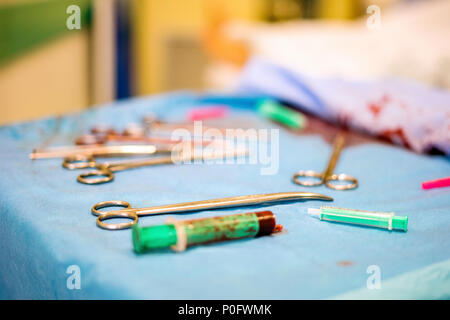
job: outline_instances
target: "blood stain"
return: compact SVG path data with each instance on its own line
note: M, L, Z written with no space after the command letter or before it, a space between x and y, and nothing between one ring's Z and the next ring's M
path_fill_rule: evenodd
M352 266L354 263L352 261L348 261L344 260L345 261L339 261L338 260L337 265L344 267Z

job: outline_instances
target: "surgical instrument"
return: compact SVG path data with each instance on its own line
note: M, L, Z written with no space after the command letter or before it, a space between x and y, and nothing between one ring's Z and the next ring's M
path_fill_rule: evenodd
M279 192L281 193L257 194L231 197L181 203L142 208L132 208L128 202L117 200L100 202L94 205L91 209L91 213L97 217L97 226L104 229L113 230L117 230L129 228L138 222L138 217L165 214L175 214L185 212L190 212L221 208L240 207L255 205L288 201L297 201L311 199L316 200L333 201L333 198L321 194L305 192ZM112 219L114 218L126 218L133 221L122 223L105 223L104 220ZM99 211L99 209L108 207L124 207L125 209L110 211Z
M187 154L186 151L176 152L169 156L148 158L140 160L130 161L122 161L98 163L95 160L91 155L86 157L78 155L64 159L63 166L68 169L95 168L94 170L79 174L77 178L78 182L91 185L96 184L100 184L113 181L115 172L138 168L146 166L151 166L165 164L175 164L183 162L220 159L232 157L247 156L248 152L247 150L238 150L233 152L227 151L223 152L215 150L209 153L193 150Z
M94 126L91 130L89 134L84 134L78 137L75 141L75 145L82 145L105 144L109 142L137 142L159 144L167 144L165 145L175 144L181 142L180 140L175 140L161 137L153 136L146 136L142 127L135 124L130 124L124 129L122 133L118 133L116 130L111 127L103 125Z
M110 142L115 142L138 143L150 143L157 144L172 145L180 142L182 140L174 140L165 138L157 137L150 137L135 135L106 134L108 135L92 134L84 134L76 138L75 143L77 145L104 145Z
M147 115L143 120L144 131L146 135L154 132L167 132L171 134L174 130L183 129L190 133L193 138L203 138L209 134L213 133L214 135L219 134L224 137L228 137L232 136L233 139L242 140L255 140L251 133L255 130L251 128L244 129L240 128L230 128L205 126L202 121L195 121L192 123L170 123L159 120L153 115ZM259 137L259 140L267 140L267 137Z
M108 145L104 146L100 145L93 145L91 146L70 146L56 147L44 149L34 149L30 155L30 159L57 158L62 158L71 156L82 155L88 156L88 155L97 157L100 156L108 157L115 156L140 155L149 155L157 153L168 153L172 152L172 148L168 147L158 147L154 145Z
M104 145L111 142L134 143L149 143L157 145L161 145L170 146L181 142L185 142L188 139L175 138L152 134L153 135L147 135L141 126L134 124L129 124L122 133L119 133L111 127L101 126L97 126L92 128L89 134L84 134L76 138L75 143L77 145ZM197 126L198 132L195 129L195 124L186 124L181 128L186 130L190 133L189 138L190 144L203 145L207 145L212 142L217 143L227 143L230 139L227 135L227 130L209 127L204 127L203 124ZM228 134L236 133L232 138L240 141L244 139L251 139L251 136L246 136L246 131L236 130L235 131L228 129ZM171 133L176 129L180 129L180 125L175 125L166 133ZM218 132L222 136L216 136ZM209 135L214 132L213 136ZM209 128L213 131L208 131Z
M345 142L344 134L340 134L335 138L332 154L327 165L326 169L322 172L316 172L311 170L305 171L301 170L294 174L292 178L293 182L299 185L306 186L318 186L324 184L329 188L336 190L347 190L356 188L358 185L358 180L350 175L344 174L334 174L333 172L336 165L342 149ZM299 178L313 178L318 181L306 181ZM344 184L332 183L332 181L346 182Z
M149 137L144 135L128 133L122 133L124 134L110 133L106 134L92 133L88 134L84 134L75 139L75 144L80 146L93 145L103 145L107 144L111 142L114 143L118 142L135 143L139 144L144 143L151 143L156 145L173 146L184 141L181 139L171 139L162 137L154 136ZM197 138L190 139L191 144L201 145L203 146L211 144L211 142L218 143L224 143L227 141L214 137L214 139L201 137L201 139Z
M340 208L327 206L323 206L319 209L313 208L308 208L308 213L317 217L321 220L344 223L362 225L386 229L390 231L394 229L401 230L407 232L408 216L397 216L392 212L378 212Z

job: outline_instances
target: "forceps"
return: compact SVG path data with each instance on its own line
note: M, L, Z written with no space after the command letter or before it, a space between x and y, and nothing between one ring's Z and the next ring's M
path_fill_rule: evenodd
M137 142L158 144L171 145L178 143L179 141L166 138L159 137L153 136L146 136L143 128L135 126L128 126L122 133L117 132L116 130L111 127L103 126L96 126L91 129L89 134L84 134L78 137L75 141L75 145L103 145L109 142Z
M358 180L355 178L346 174L334 174L333 172L337 163L341 150L345 142L344 134L340 134L335 138L332 154L327 165L326 169L321 173L310 170L306 171L299 171L293 175L292 179L294 183L304 186L318 186L324 184L329 188L336 190L347 190L356 188L358 185ZM299 178L314 178L318 181L305 181ZM332 181L340 181L347 182L344 184L339 184L330 182Z
M138 222L138 217L143 216L166 214L175 214L183 212L189 212L220 208L239 207L278 202L299 200L312 199L328 201L333 201L333 198L321 194L305 192L279 192L281 193L262 194L258 194L243 196L239 196L216 199L198 201L141 208L132 208L128 202L115 200L100 202L94 205L90 212L97 217L97 226L104 229L113 230L117 230L129 228ZM114 218L124 218L131 219L131 222L119 223L105 223L104 220L112 219ZM109 207L118 207L125 207L125 209L107 212L98 210Z
M68 157L80 155L91 156L100 156L109 157L113 156L144 155L149 155L157 153L170 153L173 149L169 147L158 147L154 145L115 145L103 146L93 145L91 146L72 146L54 147L46 149L34 149L30 155L30 159L54 158L63 157Z
M106 135L94 133L86 134L80 136L75 140L75 144L79 146L100 145L105 145L111 142L134 143L149 143L157 145L174 146L184 141L181 139L172 139L154 136L151 137L143 135L123 134L106 134ZM211 141L207 139L203 140L204 139L193 138L190 144L210 145ZM214 142L226 142L216 138Z
M168 145L173 145L180 142L180 140L173 140L164 138L154 137L150 137L134 135L125 135L115 134L101 135L90 133L92 134L85 134L78 137L75 141L75 145L104 145L110 142L127 142L150 143Z
M73 169L94 168L94 170L79 174L77 178L77 181L84 184L100 184L109 182L113 180L115 172L147 166L166 164L175 164L184 161L207 160L221 159L226 157L245 156L248 154L248 150L239 150L232 152L216 152L205 154L201 153L199 154L193 150L190 155L186 156L181 152L177 155L170 156L149 158L141 160L131 161L122 161L98 163L92 155L78 155L65 158L62 165L66 168L71 170Z
M113 128L99 126L91 128L91 133L82 135L75 139L75 144L83 146L92 145L103 145L112 142L127 142L148 143L166 145L173 145L183 141L179 139L164 138L164 136L150 135L148 131L150 127L143 128L136 126L130 126L121 133L116 132ZM154 123L157 129L166 128L160 132L165 132L168 134L176 129L187 129L191 134L195 133L195 124L173 124L163 123L163 127L161 127L162 122L156 121ZM224 136L226 136L227 130L223 128L206 127L202 125L201 135L192 137L191 142L203 145L208 145L211 141L211 137L205 137L202 135L210 129L217 131L217 130ZM246 138L245 133L241 133L235 137L238 139ZM224 138L213 137L216 142L227 140Z

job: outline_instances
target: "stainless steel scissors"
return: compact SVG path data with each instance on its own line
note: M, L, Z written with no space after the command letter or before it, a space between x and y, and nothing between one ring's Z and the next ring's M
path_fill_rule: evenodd
M336 138L334 142L333 150L326 169L322 172L316 172L311 170L305 171L299 171L293 175L292 179L294 183L304 186L318 186L324 184L329 188L336 190L347 190L356 188L358 185L358 180L350 175L344 174L334 174L333 172L337 163L342 148L345 142L344 134L339 134ZM309 181L303 180L300 178L315 178L316 181ZM335 183L337 181L344 182L343 184Z
M137 168L145 166L149 166L163 164L172 164L173 162L170 156L150 158L132 161L126 161L104 162L100 163L92 156L76 155L78 156L68 157L64 159L63 164L64 167L71 170L74 169L93 168L94 170L89 171L79 174L77 178L78 182L89 185L106 183L112 181L114 178L114 172Z
M125 201L110 201L100 202L92 206L91 213L97 217L97 226L104 229L113 230L117 230L129 228L138 222L139 216L145 216L167 214L175 214L183 212L189 212L213 209L233 207L239 207L278 202L300 200L312 199L328 201L333 201L333 198L321 194L305 192L280 192L282 193L258 194L223 198L182 203L142 208L132 208L130 204ZM119 223L105 223L104 220L112 219L114 218L124 218L131 219L131 222ZM124 207L125 209L107 212L98 210L106 207Z
M75 169L94 168L93 170L79 174L77 178L77 181L84 184L100 184L109 182L113 180L115 172L147 166L151 166L165 164L175 164L187 161L222 159L232 157L247 156L248 150L243 150L237 149L234 151L223 151L209 153L197 152L194 150L186 154L181 152L168 156L148 158L132 161L122 161L98 163L92 155L78 155L65 158L62 165L66 168L71 170Z

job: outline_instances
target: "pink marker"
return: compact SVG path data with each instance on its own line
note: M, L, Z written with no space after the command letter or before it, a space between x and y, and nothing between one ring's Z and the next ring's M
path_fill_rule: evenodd
M446 187L450 186L450 177L446 177L448 178L444 178L428 181L422 182L422 188L426 190L426 189L430 189L437 188Z
M218 106L204 107L196 108L189 110L188 115L188 116L189 121L195 121L216 118L221 118L225 116L228 112L228 108L229 107L220 105Z

